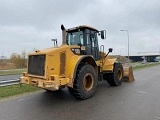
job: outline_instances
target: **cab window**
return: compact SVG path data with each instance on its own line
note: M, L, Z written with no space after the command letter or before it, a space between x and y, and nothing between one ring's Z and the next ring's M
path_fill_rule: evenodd
M72 32L68 32L67 37L67 44L70 45L83 45L84 44L84 40L82 35L83 33L83 31L70 31Z

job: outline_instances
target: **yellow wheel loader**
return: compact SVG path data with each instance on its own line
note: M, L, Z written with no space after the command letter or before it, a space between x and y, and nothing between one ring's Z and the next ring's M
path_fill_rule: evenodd
M110 48L107 54L104 51L104 44L99 47L98 42L98 38L105 39L106 37L106 30L99 31L93 27L87 26L80 26L67 29L61 24L62 36L62 45L58 47L57 40L53 39L54 43L54 47L41 50L37 50L33 52L28 55L28 63L27 72L24 72L22 77L20 79L20 83L28 84L34 86L42 88L46 90L52 91L62 89L60 88L68 87L69 92L75 97L79 99L87 99L93 96L96 90L97 84L100 81L105 80L112 86L117 86L121 85L124 77L129 78L130 74L132 71L130 68L125 66L125 75L122 64L116 61L116 59L112 59L107 55L113 50ZM133 73L132 78L133 80Z

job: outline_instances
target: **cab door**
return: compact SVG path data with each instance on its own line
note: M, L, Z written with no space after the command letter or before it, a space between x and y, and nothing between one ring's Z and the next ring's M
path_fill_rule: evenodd
M92 30L87 29L86 32L86 38L85 42L86 50L87 55L92 55L95 60L99 60L100 58L99 49L98 45L97 32Z

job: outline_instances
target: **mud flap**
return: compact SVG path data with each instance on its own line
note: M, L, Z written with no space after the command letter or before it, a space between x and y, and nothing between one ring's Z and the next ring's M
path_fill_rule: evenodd
M133 73L132 66L130 65L125 64L124 66L123 64L124 76L124 81L128 82L132 82L135 81Z

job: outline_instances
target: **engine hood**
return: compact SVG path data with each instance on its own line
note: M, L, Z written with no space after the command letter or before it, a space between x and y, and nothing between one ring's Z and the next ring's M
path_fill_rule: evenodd
M69 49L76 48L80 48L80 46L74 45L71 46L64 44L58 47L53 47L40 50L36 50L36 51L29 54L30 55L34 55L47 54L53 54L54 53L63 51Z

